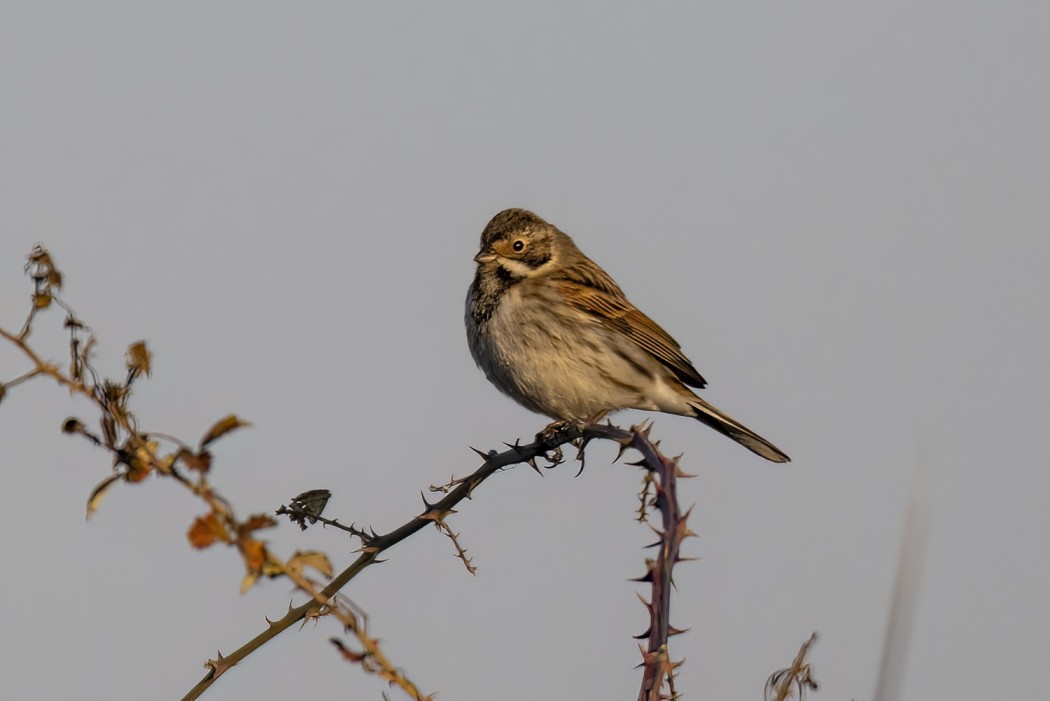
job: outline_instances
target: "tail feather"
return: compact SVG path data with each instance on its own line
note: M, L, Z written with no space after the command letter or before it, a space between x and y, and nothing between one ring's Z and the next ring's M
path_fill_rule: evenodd
M785 463L791 461L787 455L768 441L722 412L701 399L697 398L690 401L690 405L695 411L695 418L712 428L732 439L761 457L776 463Z

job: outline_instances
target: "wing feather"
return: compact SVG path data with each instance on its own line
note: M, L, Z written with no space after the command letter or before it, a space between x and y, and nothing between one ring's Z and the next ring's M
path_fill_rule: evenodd
M618 286L599 267L595 270L588 270L587 279L581 280L580 269L573 270L575 279L565 277L552 281L559 289L564 299L597 318L600 323L626 336L661 362L684 384L698 388L706 387L706 382L689 360L681 351L680 345L660 326L628 301Z

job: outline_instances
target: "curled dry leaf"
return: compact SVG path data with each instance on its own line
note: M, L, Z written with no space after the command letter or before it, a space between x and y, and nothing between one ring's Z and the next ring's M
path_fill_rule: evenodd
M316 551L297 551L288 561L288 569L297 574L301 574L304 567L310 567L326 577L330 578L333 574L333 568L328 556L324 553Z
M215 513L210 513L195 519L187 534L188 539L193 547L200 549L208 547L218 541L229 543L234 541Z
M250 426L250 423L242 420L234 414L230 414L217 422L211 427L201 440L200 447L202 451L209 444L225 434L242 427Z
M290 508L283 506L278 509L276 513L280 515L288 515L289 519L300 526L301 530L306 530L308 524L316 523L318 517L320 517L332 494L328 489L316 489L304 492L292 499Z
M119 474L114 474L104 480L93 489L88 499L87 506L86 517L90 518L94 512L99 506L113 484L123 476Z

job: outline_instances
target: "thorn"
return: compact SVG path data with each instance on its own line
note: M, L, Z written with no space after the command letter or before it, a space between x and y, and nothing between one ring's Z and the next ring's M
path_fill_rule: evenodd
M543 473L536 464L535 457L530 457L525 463L530 466L536 473L543 477Z
M483 451L478 449L471 446L468 446L471 450L478 454L482 459L487 461L490 457L490 453L483 452Z
M618 450L617 455L613 458L612 463L618 462L623 455L631 446L626 443L618 443Z
M643 658L643 662L635 667L636 669L640 667L652 665L659 661L661 654L660 650L651 652L646 650L642 645L639 645L639 650Z
M632 636L635 639L645 639L651 636L652 629L651 627L642 633Z
M650 569L646 574L640 577L627 579L627 581L643 583L651 583L653 580L653 571Z
M433 504L427 501L424 494L421 490L420 495L422 500L428 512L433 509Z
M673 636L683 634L689 632L692 628L680 629L673 626L669 626L668 636Z

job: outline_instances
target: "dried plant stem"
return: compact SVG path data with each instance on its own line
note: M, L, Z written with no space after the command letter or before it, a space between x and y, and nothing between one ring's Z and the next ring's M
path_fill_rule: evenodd
M258 513L238 521L231 504L210 485L208 475L212 460L210 448L215 440L247 424L232 413L214 424L195 447L173 436L140 430L134 414L126 407L135 379L150 374L151 355L143 340L130 345L127 352L127 376L123 381L101 380L91 362L95 338L58 295L62 278L47 250L36 247L26 268L35 283L33 305L19 334L0 328L0 338L18 348L32 368L0 386L0 400L7 390L37 377L49 377L73 394L86 397L99 412L101 433L94 433L77 418L66 419L62 431L84 437L113 455L114 473L98 485L88 499L88 514L95 510L108 489L116 482L139 483L151 474L172 479L207 504L208 512L194 521L187 535L192 546L203 549L217 543L235 547L244 559L248 573L242 586L248 588L261 576L285 576L310 597L228 655L207 661L207 673L183 698L196 699L229 669L297 622L324 616L335 616L356 639L358 653L333 639L344 657L402 689L411 699L430 700L383 654L376 639L368 635L366 617L338 594L356 575L377 561L380 554L431 524L436 524L450 539L468 571L474 572L469 558L445 519L490 476L509 466L524 463L536 468L536 458L543 458L553 466L563 461L561 446L572 442L578 447L581 470L585 445L594 438L615 441L623 451L633 447L642 457L634 464L647 470L639 515L645 521L649 507L661 513L657 557L647 562L647 574L640 579L651 584L650 625L643 636L649 639L642 651L644 672L639 701L676 700L675 673L681 662L670 661L667 638L682 632L669 624L673 566L680 561L681 542L692 534L686 524L690 513L681 511L677 497L677 478L685 476L678 468L677 458L666 458L649 438L648 425L625 430L611 425L561 425L549 427L529 445L516 444L501 452L480 453L485 462L473 473L439 488L444 496L434 504L425 502L424 511L387 534L368 533L303 511L299 514L300 525L317 520L343 528L363 542L356 560L321 588L302 573L304 564L330 574L327 558L320 553L296 554L287 562L274 555L253 533L277 524L271 516ZM66 312L65 327L70 329L70 364L66 370L44 360L27 342L37 313L54 303ZM318 555L325 561L318 569ZM160 450L166 443L170 452Z
M489 453L483 465L462 481L443 498L434 504L428 504L423 512L387 534L372 536L361 535L364 542L360 555L353 563L334 578L308 601L289 610L283 617L270 623L266 629L233 652L210 663L208 673L184 696L184 701L197 698L223 673L280 633L309 616L317 615L342 588L367 567L375 562L379 554L447 515L489 477L505 467L528 462L545 455L561 445L582 437L598 437L626 439L632 434L612 427L589 427L583 430L571 428L554 436L540 438L532 444L513 447L501 453Z

